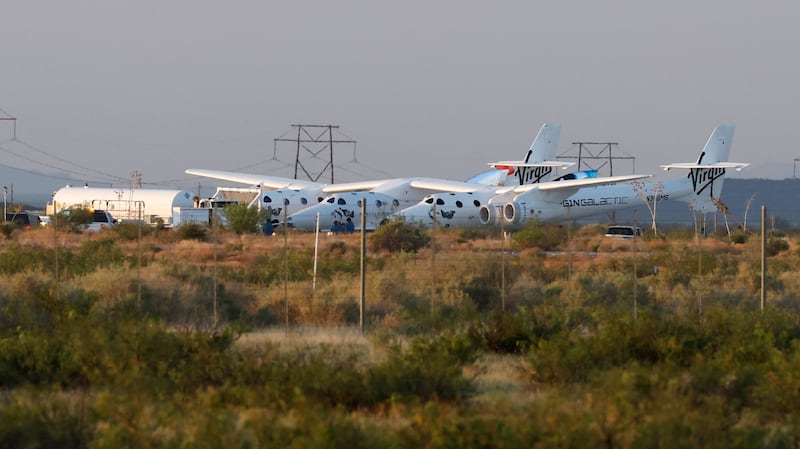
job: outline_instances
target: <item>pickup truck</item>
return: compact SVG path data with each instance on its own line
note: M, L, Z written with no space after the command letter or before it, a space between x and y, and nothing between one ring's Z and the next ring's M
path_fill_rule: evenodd
M110 213L104 210L94 210L92 213L92 222L87 224L81 225L80 229L85 231L94 232L102 231L112 227L117 223L117 220L112 217Z

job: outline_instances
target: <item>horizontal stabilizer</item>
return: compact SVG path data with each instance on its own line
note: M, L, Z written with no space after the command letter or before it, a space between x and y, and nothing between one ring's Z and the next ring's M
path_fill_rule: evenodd
M739 172L744 168L750 165L749 163L721 162L716 163L709 164L687 163L677 163L662 165L661 166L664 170L677 169L703 169L726 168L732 168Z
M562 169L566 169L576 164L572 162L548 161L533 163L522 161L497 161L499 162L488 163L489 166L501 169L511 167L515 168L524 167L558 167Z

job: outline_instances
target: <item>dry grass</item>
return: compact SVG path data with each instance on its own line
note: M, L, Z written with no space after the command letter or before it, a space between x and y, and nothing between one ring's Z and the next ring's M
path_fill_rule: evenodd
M515 408L523 408L536 400L537 394L531 387L527 365L523 357L516 355L485 353L476 364L465 368L465 376L474 378L476 393L471 401L482 405L495 407L500 406Z

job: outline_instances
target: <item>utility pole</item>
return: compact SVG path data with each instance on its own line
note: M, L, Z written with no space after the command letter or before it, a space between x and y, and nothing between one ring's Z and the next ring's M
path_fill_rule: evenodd
M361 203L361 265L360 269L361 273L359 321L360 334L365 335L366 307L366 266L367 262L366 243L366 198L362 198Z
M766 217L766 206L762 206L761 211L761 242L762 246L761 253L761 284L760 307L761 312L763 312L765 307L766 297L767 262L766 250L767 244Z

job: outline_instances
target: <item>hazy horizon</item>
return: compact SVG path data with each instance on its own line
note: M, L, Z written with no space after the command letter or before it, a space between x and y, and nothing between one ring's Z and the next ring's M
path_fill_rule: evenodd
M543 122L562 124L560 153L569 150L573 141L619 141L619 150L636 158L636 172L657 174L661 163L694 161L713 128L722 122L737 125L730 160L754 164L736 177L780 179L792 177L800 129L794 124L800 62L794 55L800 4L784 3L768 7L747 1L674 2L654 4L629 1L540 3L416 2L383 5L357 1L287 3L186 1L136 2L85 0L64 3L48 0L6 4L0 22L5 64L0 79L0 116L16 116L16 143L10 121L0 121L0 166L47 173L60 171L78 179L125 184L133 171L141 172L146 186L183 188L205 181L183 174L187 168L219 168L290 176L291 152L272 162L273 139L287 132L292 124L333 124L358 143L352 172L338 171L341 181L415 175L465 179L496 159L519 159ZM22 185L29 173L3 173L2 184ZM353 148L337 148L337 165L353 160Z

